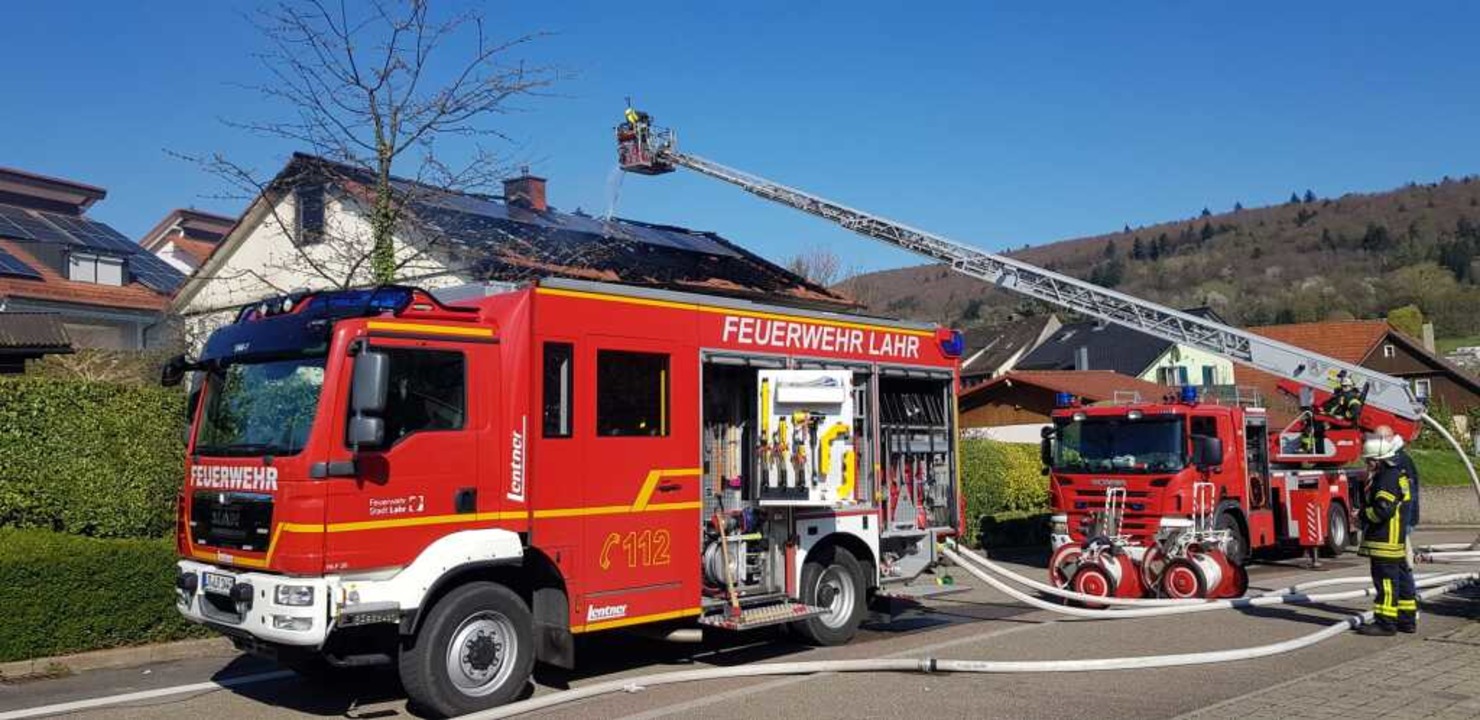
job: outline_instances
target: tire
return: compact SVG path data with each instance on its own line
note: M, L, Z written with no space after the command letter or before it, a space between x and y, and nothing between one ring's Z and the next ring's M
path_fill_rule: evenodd
M1113 597L1116 593L1116 583L1109 573L1100 565L1092 563L1088 563L1080 566L1071 583L1072 589L1078 593L1100 597ZM1093 609L1099 609L1105 607L1100 604L1089 602L1081 602L1084 606Z
M1225 553L1230 565L1244 566L1249 560L1249 543L1240 521L1232 512L1225 510L1219 514L1215 520L1214 528L1218 530L1229 530L1231 539Z
M525 602L508 588L494 583L478 582L458 587L441 598L431 609L420 630L399 655L399 675L409 698L429 712L442 717L456 716L492 707L514 700L526 687L535 661L531 614Z
M845 548L830 546L808 554L801 573L801 598L804 604L831 609L826 614L793 623L791 628L811 644L822 646L842 645L853 638L864 616L866 589L862 564Z
M1337 502L1332 502L1328 511L1326 540L1321 549L1322 555L1329 558L1340 557L1346 550L1351 535L1349 517L1344 506Z

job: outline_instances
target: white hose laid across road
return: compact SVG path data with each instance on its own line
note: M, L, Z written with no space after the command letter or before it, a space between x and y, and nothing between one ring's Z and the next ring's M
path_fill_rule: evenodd
M977 567L964 556L948 547L941 550L945 556L979 579L1022 603L1051 612L1084 619L1107 620L1140 617L1154 617L1229 609L1245 609L1287 604L1306 604L1356 599L1376 594L1373 588L1313 595L1302 593L1207 601L1188 605L1145 607L1103 610L1056 604L1023 592ZM1429 578L1424 582L1431 584L1453 581L1471 577L1480 577L1480 573L1456 573ZM1091 602L1099 603L1102 599L1096 596L1088 596ZM967 550L970 555L981 557Z
M1480 551L1442 551L1438 552L1419 552L1416 559L1426 562L1433 563L1458 562L1480 562Z
M756 664L743 666L669 672L616 680L554 693L464 716L465 720L492 720L509 717L616 692L635 692L651 687L688 682L763 676L858 672L983 673L991 674L1056 672L1077 672L1158 668L1248 660L1295 651L1335 636L1370 620L1373 613L1369 611L1346 617L1318 631L1282 642L1247 648L1204 652L1135 657L1040 661L986 661L922 659L868 659ZM1444 593L1480 578L1480 573L1468 573L1457 581L1418 593L1424 599Z

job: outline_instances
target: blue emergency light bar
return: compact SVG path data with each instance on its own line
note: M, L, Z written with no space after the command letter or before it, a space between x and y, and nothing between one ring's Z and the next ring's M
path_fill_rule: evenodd
M1055 406L1061 408L1074 406L1075 402L1075 397L1072 393L1066 392L1057 392L1055 395Z
M1198 392L1196 386L1181 386L1180 393L1180 401L1189 404L1195 404L1198 400Z

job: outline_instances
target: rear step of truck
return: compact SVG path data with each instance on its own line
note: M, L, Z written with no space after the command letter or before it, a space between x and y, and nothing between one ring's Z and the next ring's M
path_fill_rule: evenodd
M699 617L699 623L711 627L739 631L802 620L826 614L827 609L807 605L803 603L790 600L742 608L738 617L731 615L728 607L716 612Z

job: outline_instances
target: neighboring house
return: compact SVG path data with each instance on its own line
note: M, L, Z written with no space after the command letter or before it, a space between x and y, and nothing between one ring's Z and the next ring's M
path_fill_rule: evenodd
M1233 363L1229 359L1192 347L1180 345L1115 324L1092 320L1065 324L1015 364L1017 370L1106 370L1150 382L1168 386L1225 386L1234 382ZM1209 308L1201 307L1183 311L1219 323L1225 322Z
M34 360L50 354L65 354L73 352L70 341L58 317L52 314L19 312L2 312L0 316L0 375L24 373L26 360Z
M967 351L961 364L960 372L962 387L970 387L999 376L1013 369L1022 357L1042 343L1061 327L1061 322L1054 314L1024 318L993 328L978 328L965 331Z
M171 295L184 279L184 275L105 224L86 217L86 210L107 195L102 188L12 169L0 168L0 312L48 313L57 317L74 346L120 350L138 350L167 342L170 334L163 317Z
M1480 381L1437 355L1420 341L1396 329L1383 320L1351 320L1292 324L1249 328L1254 333L1400 378L1408 382L1418 396L1429 397L1432 407L1441 407L1456 415L1462 415L1471 408L1480 406ZM1243 366L1236 370L1237 384L1257 387L1264 396L1273 420L1288 422L1294 408L1294 402L1284 398L1277 390L1278 378Z
M1007 442L1038 443L1041 428L1049 424L1059 393L1068 393L1087 403L1109 401L1159 402L1170 391L1164 386L1105 370L1079 371L1035 371L1013 370L963 392L958 397L959 425L968 436L980 436Z
M141 238L139 245L187 275L192 273L212 255L219 244L235 224L235 218L189 209L181 208L172 211Z
M394 240L398 282L434 288L480 281L521 281L557 276L712 293L837 310L856 309L848 300L774 264L713 233L672 226L558 211L546 202L546 180L526 175L505 181L503 197L445 192L397 179L396 192L407 200ZM231 318L242 305L290 290L364 286L372 281L367 255L371 244L368 201L374 186L368 173L313 156L296 154L175 297L173 308L184 316L188 337L194 341Z

